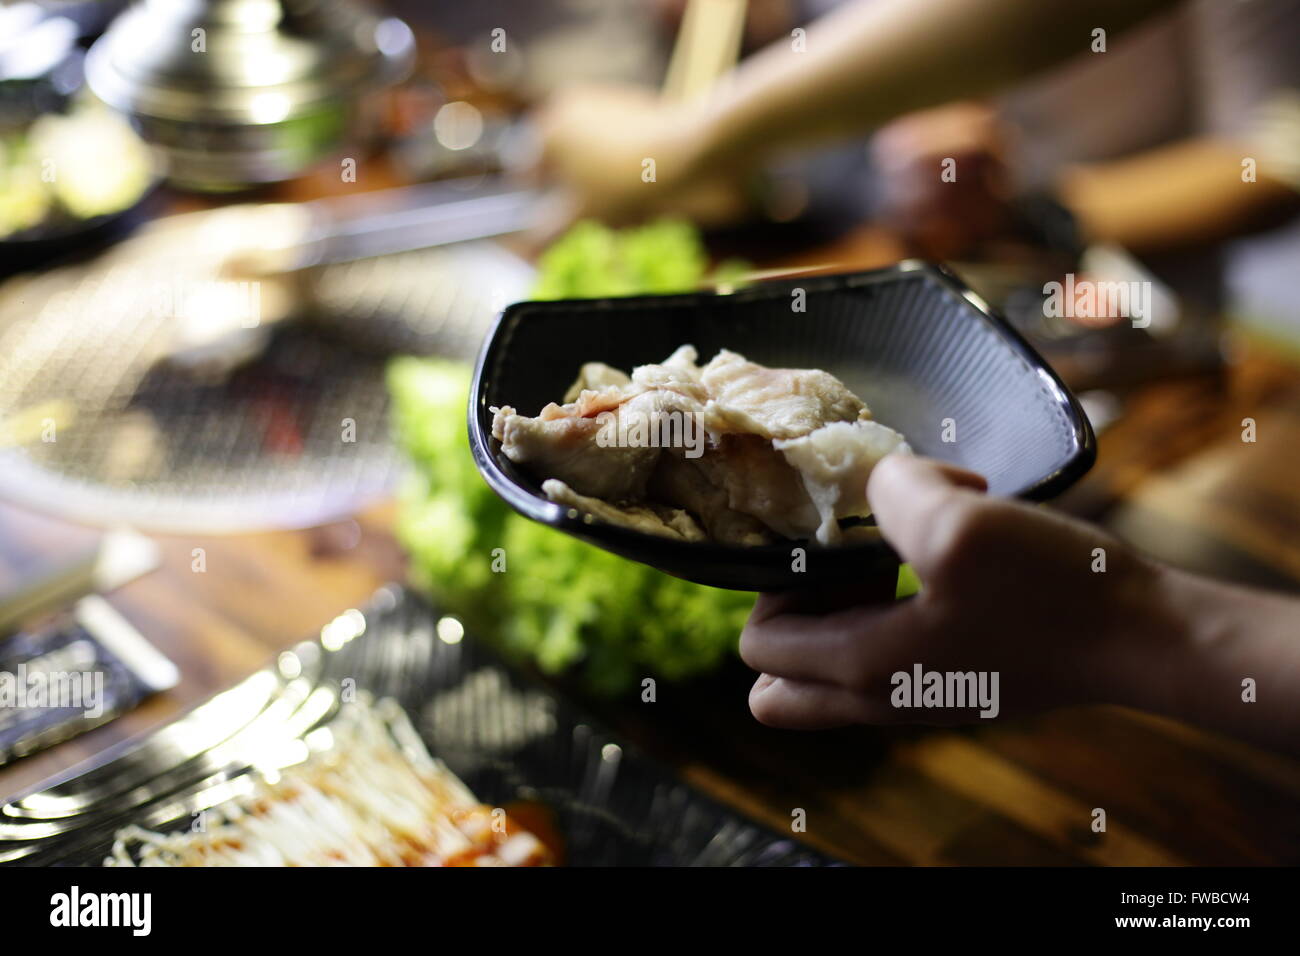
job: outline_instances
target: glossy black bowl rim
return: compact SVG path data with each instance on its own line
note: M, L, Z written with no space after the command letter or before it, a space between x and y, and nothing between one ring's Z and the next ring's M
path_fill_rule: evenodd
M58 228L43 232L39 226L0 240L0 250L6 261L0 268L0 276L62 264L66 257L122 239L154 215L163 191L163 178L155 174L139 195L128 205L115 211L62 224Z
M467 419L469 443L477 468L492 491L523 516L582 538L609 543L616 550L633 550L675 566L680 562L789 558L791 541L758 547L675 540L603 522L545 498L525 488L505 473L492 452L488 407L483 393L486 370L493 367L503 346L501 331L519 309L541 306L552 310L568 306L588 312L638 302L654 302L669 305L700 304L718 297L718 292L693 292L680 294L528 301L510 304L497 315L480 350L473 373ZM964 299L1051 387L1058 403L1066 408L1076 451L1053 472L1005 497L1036 501L1047 500L1068 488L1092 467L1096 458L1096 439L1088 418L1077 400L1056 373L1019 332L951 270L942 265L919 260L907 260L879 269L766 281L731 294L755 296L783 294L791 280L803 285L816 283L819 291L868 284L921 272ZM893 551L881 540L819 548L813 541L794 544L848 558Z

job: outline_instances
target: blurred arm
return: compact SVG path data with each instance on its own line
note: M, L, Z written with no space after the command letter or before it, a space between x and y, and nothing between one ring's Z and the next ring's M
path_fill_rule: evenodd
M1300 194L1286 184L1261 174L1256 182L1243 182L1241 161L1253 151L1218 139L1189 139L1117 161L1074 167L1063 176L1059 189L1065 205L1074 213L1088 240L1114 241L1138 252L1214 241L1275 223L1300 208Z
M697 126L695 166L701 170L746 165L775 150L866 132L901 114L950 100L986 94L1078 52L1088 51L1094 28L1105 28L1109 44L1119 32L1174 4L1176 0L1080 0L1064 3L1035 0L872 0L849 5L823 17L807 29L806 52L796 52L790 42L777 43L747 60L704 106Z

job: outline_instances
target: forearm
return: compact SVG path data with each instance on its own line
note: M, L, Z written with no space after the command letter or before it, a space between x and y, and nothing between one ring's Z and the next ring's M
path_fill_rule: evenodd
M1300 205L1300 196L1283 184L1264 177L1243 182L1241 160L1250 150L1212 139L1192 139L1113 162L1075 167L1064 174L1059 187L1064 204L1074 213L1087 239L1116 242L1136 251L1158 250L1221 240L1268 223L1270 218L1287 215Z
M1279 750L1300 753L1300 599L1223 584L1183 572L1165 569L1142 611L1133 611L1127 649L1116 656L1125 673L1116 675L1118 702L1163 714Z
M1042 0L871 0L852 4L823 17L809 28L804 53L793 50L791 42L781 41L744 62L699 111L696 164L702 169L744 165L772 151L867 131L903 113L959 98L985 94L1089 47L1095 27L1105 29L1109 39L1157 10L1173 5L1174 0L1099 0L1065 3Z

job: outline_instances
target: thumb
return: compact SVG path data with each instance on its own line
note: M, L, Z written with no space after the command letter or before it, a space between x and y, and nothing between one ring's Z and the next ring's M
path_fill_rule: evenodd
M983 492L988 487L985 479L976 473L939 461L895 453L887 456L874 468L868 482L867 498L877 524L885 538L905 561L912 563L923 579L936 557L936 526L948 509L970 496L972 491Z

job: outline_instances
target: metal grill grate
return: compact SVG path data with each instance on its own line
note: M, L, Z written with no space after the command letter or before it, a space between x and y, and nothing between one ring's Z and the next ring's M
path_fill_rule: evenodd
M490 319L502 304L524 296L532 275L525 264L492 243L470 243L320 268L308 278L309 318L276 327L263 350L244 365L218 375L159 359L158 339L169 334L166 314L128 307L113 290L130 264L117 259L95 270L75 266L0 288L0 433L0 494L46 511L97 524L125 523L157 530L231 530L308 525L345 514L390 488L399 463L389 438L383 370L389 355L408 352L470 359Z

